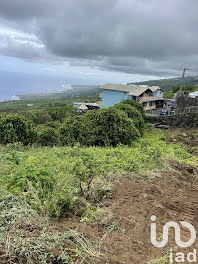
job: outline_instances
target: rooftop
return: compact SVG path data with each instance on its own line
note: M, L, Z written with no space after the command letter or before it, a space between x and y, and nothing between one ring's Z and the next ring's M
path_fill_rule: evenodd
M136 85L132 84L128 85L120 84L106 84L102 86L99 88L104 89L118 91L128 92L129 95L138 96L145 92L145 91L149 89L149 90L153 92L153 90L151 88L153 87L149 87L144 85ZM153 89L157 90L157 88L153 88Z

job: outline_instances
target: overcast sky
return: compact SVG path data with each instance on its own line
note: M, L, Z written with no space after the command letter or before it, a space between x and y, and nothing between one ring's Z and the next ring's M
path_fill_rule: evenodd
M8 71L15 71L45 75L63 76L78 80L88 80L93 83L111 82L122 83L132 81L181 76L183 67L198 68L198 0L0 0L0 59L1 69Z

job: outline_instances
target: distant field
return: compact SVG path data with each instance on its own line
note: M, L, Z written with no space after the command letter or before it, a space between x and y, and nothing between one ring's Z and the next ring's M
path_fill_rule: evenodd
M63 99L67 99L77 97L97 96L99 95L99 86L97 85L71 85L71 88L65 90L65 91L54 93L50 93L32 94L28 94L18 95L20 99L25 100L42 100Z
M78 102L96 102L100 99L99 98L98 96L84 96L75 98L57 99L46 99L40 100L36 99L28 100L24 100L10 101L0 102L0 111L6 111L23 110L27 109L48 107L59 106L64 106L70 104L77 101ZM29 104L34 104L31 107L27 106Z

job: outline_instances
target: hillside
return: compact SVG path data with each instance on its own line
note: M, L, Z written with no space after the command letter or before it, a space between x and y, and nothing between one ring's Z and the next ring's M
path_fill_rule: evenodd
M32 94L28 94L18 95L18 97L22 100L41 100L60 99L64 99L77 97L88 96L98 96L99 94L99 86L97 85L68 85L68 87L65 87L65 91L54 93L48 93Z
M151 80L143 82L136 82L135 84L145 85L154 86L160 86L164 91L168 91L172 89L172 87L176 85L180 85L181 83L181 78L173 78L169 79L165 79L155 80ZM192 76L188 77L185 77L184 81L184 85L198 85L198 76Z

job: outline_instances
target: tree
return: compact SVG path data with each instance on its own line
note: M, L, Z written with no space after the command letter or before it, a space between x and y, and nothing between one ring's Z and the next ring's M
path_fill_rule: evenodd
M143 106L143 105L136 101L131 99L126 99L120 102L123 104L128 104L134 107L141 113L143 118L145 117L145 112Z
M133 122L123 111L113 108L97 111L90 111L82 116L72 117L66 120L63 127L60 130L60 140L62 145L72 145L76 143L87 146L115 146L119 144L130 145L133 140L137 139L140 135L139 131L135 126Z
M127 114L128 118L130 118L133 122L136 128L139 130L140 134L144 133L143 132L144 122L144 120L140 112L134 107L129 104L127 104L119 103L114 106L115 108L123 111Z
M13 114L9 114L9 115L2 116L0 119L0 143L5 144L9 143L20 142L24 144L25 145L32 144L36 139L36 132L35 132L33 127L24 117Z
M54 128L46 127L38 136L38 138L37 143L42 146L49 146L51 147L57 144L58 142L58 135L55 129Z

